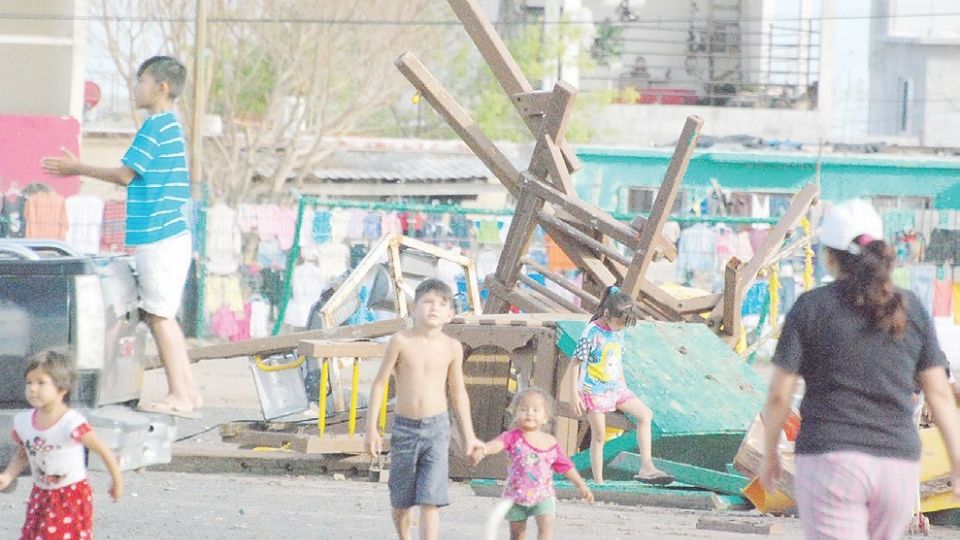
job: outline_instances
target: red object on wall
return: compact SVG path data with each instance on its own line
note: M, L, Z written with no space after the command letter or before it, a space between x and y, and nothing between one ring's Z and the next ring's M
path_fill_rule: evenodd
M43 157L63 155L61 148L65 148L77 156L79 152L80 123L72 117L19 115L0 115L0 191L5 192L13 182L22 188L31 183L44 183L65 198L79 193L79 177L56 177L47 175L40 169L40 161Z

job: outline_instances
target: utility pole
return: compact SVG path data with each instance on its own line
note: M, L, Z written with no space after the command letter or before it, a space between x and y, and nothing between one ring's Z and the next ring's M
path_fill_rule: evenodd
M197 0L195 21L196 29L193 82L193 115L191 124L190 145L190 163L191 193L194 200L199 200L201 196L202 174L203 120L205 113L204 109L205 101L205 72L203 58L205 49L207 20L206 0Z

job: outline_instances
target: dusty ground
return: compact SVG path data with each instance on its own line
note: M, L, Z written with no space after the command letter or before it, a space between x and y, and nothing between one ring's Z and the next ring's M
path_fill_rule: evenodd
M94 473L92 480L96 494L95 505L97 538L132 540L166 538L203 539L301 539L335 538L340 539L389 539L392 526L388 513L388 496L386 486L358 481L341 481L317 477L282 478L146 472L127 474L126 495L119 503L111 503L105 493L109 479L102 473ZM557 540L610 539L736 538L738 535L696 530L695 525L702 512L649 508L638 509L613 505L591 505L561 501L558 512ZM442 511L442 537L455 539L482 538L485 516L496 500L474 496L467 485L457 483L451 486L452 505ZM27 481L21 483L15 493L0 496L0 538L16 538L29 488ZM781 538L801 538L796 520L784 519L787 531ZM507 537L504 527L499 537Z
M355 480L336 480L329 476L258 476L147 471L125 473L125 499L112 504L106 494L109 479L104 473L94 472L96 538L102 539L290 539L390 539L394 533L388 511L387 486ZM762 517L753 512L713 513L648 507L643 508L561 501L558 508L557 539L581 540L593 538L618 539L742 538L746 535L695 529L698 518L707 515L733 517L781 523L785 533L777 538L802 539L797 519ZM194 368L208 405L201 420L178 421L180 436L194 434L228 420L259 418L258 402L246 360L205 361ZM485 518L497 499L475 496L465 483L451 484L451 506L442 510L442 538L459 539L482 538ZM16 492L0 495L0 539L17 538L23 518L24 507L30 487L28 478L22 478ZM225 448L215 429L177 444L182 448ZM159 371L148 374L146 398L159 397L164 391L164 381ZM936 529L933 538L956 538L956 530ZM498 538L507 538L506 528L501 526Z

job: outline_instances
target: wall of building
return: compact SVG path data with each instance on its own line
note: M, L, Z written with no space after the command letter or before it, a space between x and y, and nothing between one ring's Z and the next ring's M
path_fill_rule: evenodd
M703 135L717 136L744 135L759 136L764 138L807 142L816 141L820 132L818 112L805 110L665 105L610 105L600 110L594 123L596 134L594 142L598 144L612 144L645 147L672 144L678 137L687 116L696 115L704 119Z
M0 13L8 16L0 18L0 73L4 74L3 88L0 92L0 113L36 115L69 115L80 120L83 112L83 82L85 38L85 20L74 20L76 15L87 16L87 0L50 0L25 2L21 0L0 0Z

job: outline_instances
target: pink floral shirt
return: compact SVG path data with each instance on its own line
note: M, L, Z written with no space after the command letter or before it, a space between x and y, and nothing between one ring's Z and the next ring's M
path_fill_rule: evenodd
M532 506L555 495L552 479L554 473L564 473L573 468L573 464L557 444L547 449L534 448L523 436L521 429L515 429L499 435L498 439L504 444L505 450L511 457L511 464L508 471L503 497L511 500L517 505Z

